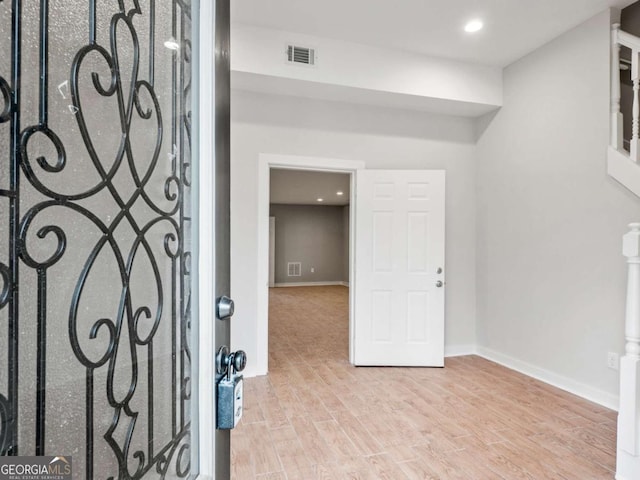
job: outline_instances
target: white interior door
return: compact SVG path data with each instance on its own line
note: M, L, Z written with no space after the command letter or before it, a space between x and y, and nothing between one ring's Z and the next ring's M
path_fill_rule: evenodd
M445 171L436 170L360 170L357 176L355 285L355 365L417 366L444 366L444 268L445 250L444 246L445 220Z

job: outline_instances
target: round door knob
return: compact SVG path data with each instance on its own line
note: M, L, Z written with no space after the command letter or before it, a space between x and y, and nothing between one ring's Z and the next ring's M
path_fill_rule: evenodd
M233 358L232 358L231 362L235 371L240 372L244 370L246 366L247 360L247 356L245 351L239 350L232 354Z
M235 372L239 372L245 369L247 362L247 356L245 351L239 350L235 352L230 352L228 346L222 346L218 351L216 358L217 373L221 375L232 374Z
M442 281L438 280L436 283L436 287L440 288L443 287L444 283Z
M216 358L216 372L220 375L225 375L228 371L228 364L230 355L229 349L226 345L220 347L217 353Z

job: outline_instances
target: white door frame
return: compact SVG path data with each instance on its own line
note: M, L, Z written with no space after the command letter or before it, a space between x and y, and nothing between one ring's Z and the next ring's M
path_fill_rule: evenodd
M349 359L352 364L354 360L353 346L354 342L354 333L353 323L355 316L355 304L354 299L356 276L354 267L355 257L355 217L356 177L359 171L365 168L365 161L273 154L260 154L258 160L258 253L257 298L258 307L257 330L257 368L258 374L266 374L268 370L268 299L269 269L268 265L269 255L269 214L270 192L270 168L298 170L319 171L351 174L350 207L349 270L349 302L350 306L349 323Z
M216 1L200 0L199 5L199 21L193 34L199 36L199 44L194 52L198 59L198 69L195 75L197 96L204 101L193 102L197 105L198 128L195 132L194 154L198 156L197 169L193 172L197 177L198 198L197 207L198 222L197 231L193 232L198 242L197 256L193 263L194 272L198 275L198 286L194 303L197 313L199 333L197 371L198 387L198 422L192 424L193 434L198 440L198 448L192 451L192 465L199 464L198 480L214 479L216 470L215 459L215 370L215 328L216 315L214 301L209 293L215 291L215 252L213 247L215 236L214 216L210 213L215 211L215 139L215 66L213 53L215 49L215 15Z
M275 217L271 216L269 218L269 287L275 287Z

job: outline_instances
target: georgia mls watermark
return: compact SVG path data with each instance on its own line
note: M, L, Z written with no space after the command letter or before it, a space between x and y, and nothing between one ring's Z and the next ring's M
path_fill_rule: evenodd
M72 480L72 458L69 456L5 456L0 458L0 480Z

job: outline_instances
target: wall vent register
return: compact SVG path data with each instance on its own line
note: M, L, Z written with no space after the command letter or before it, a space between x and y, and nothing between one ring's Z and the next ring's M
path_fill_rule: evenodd
M300 277L301 275L301 262L288 262L288 276L292 277Z
M314 66L316 61L316 50L313 48L298 46L290 44L287 47L287 62L294 64L303 65Z

